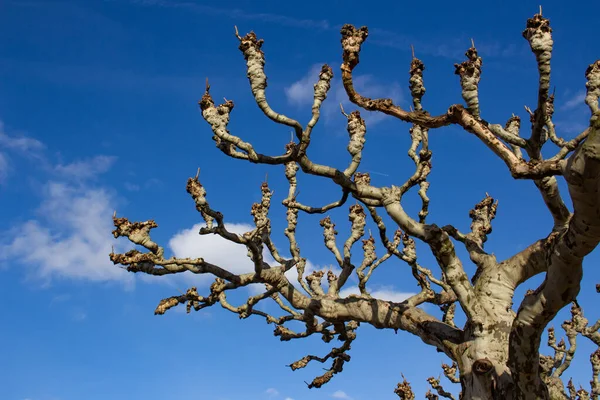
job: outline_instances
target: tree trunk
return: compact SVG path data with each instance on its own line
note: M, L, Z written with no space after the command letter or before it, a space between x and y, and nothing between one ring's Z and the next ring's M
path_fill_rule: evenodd
M508 340L502 338L492 330L487 329L484 333L479 332L471 341L465 343L462 353L458 355L458 362L462 392L461 399L486 400L513 399L515 395L513 382L510 371L507 365L508 353Z

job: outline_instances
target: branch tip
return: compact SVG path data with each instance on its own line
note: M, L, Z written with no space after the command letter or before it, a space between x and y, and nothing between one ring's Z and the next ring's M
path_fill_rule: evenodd
M342 114L346 117L348 117L348 115L344 110L342 103L340 101L340 109Z

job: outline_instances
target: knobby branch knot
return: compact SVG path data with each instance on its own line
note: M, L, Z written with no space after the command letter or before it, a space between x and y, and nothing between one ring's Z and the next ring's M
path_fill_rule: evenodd
M472 369L473 369L473 373L480 376L489 374L492 370L493 369L493 365L491 361L489 359L485 358L486 359L479 359L474 362Z

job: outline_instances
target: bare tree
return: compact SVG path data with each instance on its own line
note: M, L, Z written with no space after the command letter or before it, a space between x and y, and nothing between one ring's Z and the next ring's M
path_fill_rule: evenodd
M409 155L415 165L414 173L398 186L380 187L372 185L369 174L359 172L367 127L358 110L346 114L351 161L344 170L313 162L307 154L312 131L319 119L321 103L326 99L333 73L329 65L324 65L315 84L312 117L306 126L274 110L266 100L263 43L253 32L237 38L247 64L247 75L256 104L270 120L294 129L295 137L280 155L260 154L253 145L227 130L234 103L230 99L216 106L208 86L199 104L203 117L211 127L217 147L227 156L257 164L284 165L289 188L284 204L287 222L284 233L289 243L289 254L283 255L273 242L269 212L273 193L266 181L261 185L262 200L252 206L255 229L240 235L227 230L224 215L210 205L198 175L187 181L187 189L206 224L199 235L218 235L247 249L255 271L238 275L202 259L165 258L164 249L151 239L150 230L158 226L154 221L134 222L114 216L114 237L125 237L148 251L132 250L124 254L110 254L111 260L132 272L159 275L183 273L210 274L215 277L208 294L200 294L194 286L185 293L161 300L154 313L162 314L181 303L196 311L217 304L243 318L256 315L275 325L274 335L285 341L319 334L327 344L336 337L342 342L323 357L309 355L289 365L295 371L314 361L331 366L307 386L319 388L342 370L360 323L408 332L447 355L453 364L442 366L445 378L461 385L461 399L599 399L600 350L592 353L591 393L561 380L575 353L577 336L584 336L600 346L600 321L589 325L576 301L580 288L583 260L600 242L600 60L590 65L585 72L587 95L584 100L591 112L589 127L570 141L559 137L553 122L554 94L550 93L550 64L553 45L551 25L541 12L528 21L523 34L535 56L540 76L536 110L526 109L530 116L531 136L522 138L520 117L512 115L504 126L483 120L477 95L483 61L474 45L466 51L467 60L455 65L466 107L456 104L440 115L432 116L422 107L424 62L412 56L409 84L413 105L409 112L388 99L371 99L358 93L353 84L353 73L358 65L361 48L368 36L368 28L344 25L341 30L343 54L341 69L343 85L351 102L365 110L380 112L411 124ZM456 124L477 138L504 162L512 178L533 181L554 220L553 230L508 259L499 260L484 248L499 204L488 194L470 211L471 232L462 232L450 225L436 225L427 221L429 202L427 195L432 153L428 146L430 130ZM305 274L306 261L295 238L299 213L320 214L345 205L350 196L357 201L348 208L352 231L340 247L334 223L329 216L321 220L325 246L332 252L341 272L315 271ZM395 257L407 263L421 291L399 303L372 298L367 283L380 264ZM299 171L329 180L341 189L341 199L323 206L309 206L298 201L297 175ZM561 309L572 302L572 319L563 323L568 346L563 339L557 343L554 330L549 329L548 343L555 355L539 355L542 333ZM264 292L237 306L227 302L227 292L254 283L264 284ZM535 290L529 291L516 311L512 307L516 288L537 274L544 274L544 282ZM439 267L437 272L418 263L415 239L428 245ZM403 196L415 187L423 204L417 216L409 216L402 205ZM472 278L468 277L454 246L464 246L477 270ZM453 398L433 376L426 398ZM270 298L282 309L279 317L255 309L256 304ZM343 297L339 293L355 272L360 294ZM569 210L560 194L557 177L565 179L574 210ZM415 399L409 383L404 379L394 392L402 399ZM542 147L549 141L559 149L551 158L542 158ZM419 306L428 303L439 307L444 315L438 319ZM467 320L462 328L453 323L457 304ZM376 238L364 232L369 218L378 229ZM297 332L289 328L289 321L302 322L305 330ZM284 273L295 268L298 282L289 281ZM390 239L385 221L396 223L395 232ZM267 265L262 252L268 251L277 265ZM362 257L351 253L362 238ZM376 255L376 241L383 249Z

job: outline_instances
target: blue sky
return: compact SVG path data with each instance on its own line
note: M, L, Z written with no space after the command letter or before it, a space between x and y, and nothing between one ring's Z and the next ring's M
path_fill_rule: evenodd
M239 271L249 268L243 251L210 238L202 240L195 235L200 219L184 186L199 166L211 203L239 230L251 223L250 206L260 198L259 186L267 172L278 205L287 189L282 170L230 160L213 146L212 133L196 108L209 76L214 97L236 101L229 129L267 154L281 153L290 131L267 120L253 102L232 26L244 33L253 29L265 42L270 101L278 110L305 123L310 115L310 96L317 66L330 62L336 77L311 144L311 158L340 167L347 163L345 120L336 107L344 99L338 78L341 53L339 27L345 23L370 26L357 71L357 84L367 95L392 97L407 107L410 43L426 66L424 107L436 115L462 99L453 64L463 60L472 36L484 60L480 89L482 114L487 121L503 124L512 112L524 117L523 105L535 106L537 73L534 59L520 33L539 5L530 1L488 3L466 10L451 2L431 2L425 7L393 1L370 9L358 2L226 2L163 0L1 0L0 9L0 275L1 328L0 399L17 400L139 399L243 399L298 400L394 398L393 391L403 372L420 396L426 391L425 377L440 374L445 358L410 335L361 327L343 372L321 389L308 390L304 383L322 372L320 364L293 373L285 366L308 353L323 355L329 349L317 339L282 343L272 336L272 327L257 319L242 320L218 307L189 315L176 310L157 318L152 313L158 301L194 284L206 291L210 279L185 276L155 280L125 273L107 260L112 245L121 251L129 245L111 238L113 209L133 220L155 219L160 225L152 237L177 254L199 256ZM503 164L475 139L457 128L448 128L430 133L433 162L430 222L468 228L468 210L488 192L501 202L487 247L502 259L550 232L552 221L532 183L512 181ZM584 71L598 57L596 3L547 1L542 5L554 28L553 82L557 93L555 121L562 137L572 138L586 126L589 112L583 103ZM371 172L375 184L388 185L401 182L412 172L407 124L376 115L367 115L368 139L361 170ZM417 289L406 266L391 260L379 269L370 286L385 298L398 298ZM301 215L297 240L315 269L335 262L322 244L318 217ZM599 317L593 288L600 280L598 251L587 259L580 303L591 320ZM300 200L316 205L335 200L340 191L325 181L303 176L299 178ZM583 384L590 380L589 344L580 338L578 357L567 373ZM271 211L276 244L284 246L284 208L274 206ZM344 210L331 214L342 236L349 231ZM418 255L421 263L435 270L435 262L421 245ZM408 211L418 212L417 196L406 198ZM537 278L519 291L537 286ZM345 101L346 112L355 109Z

